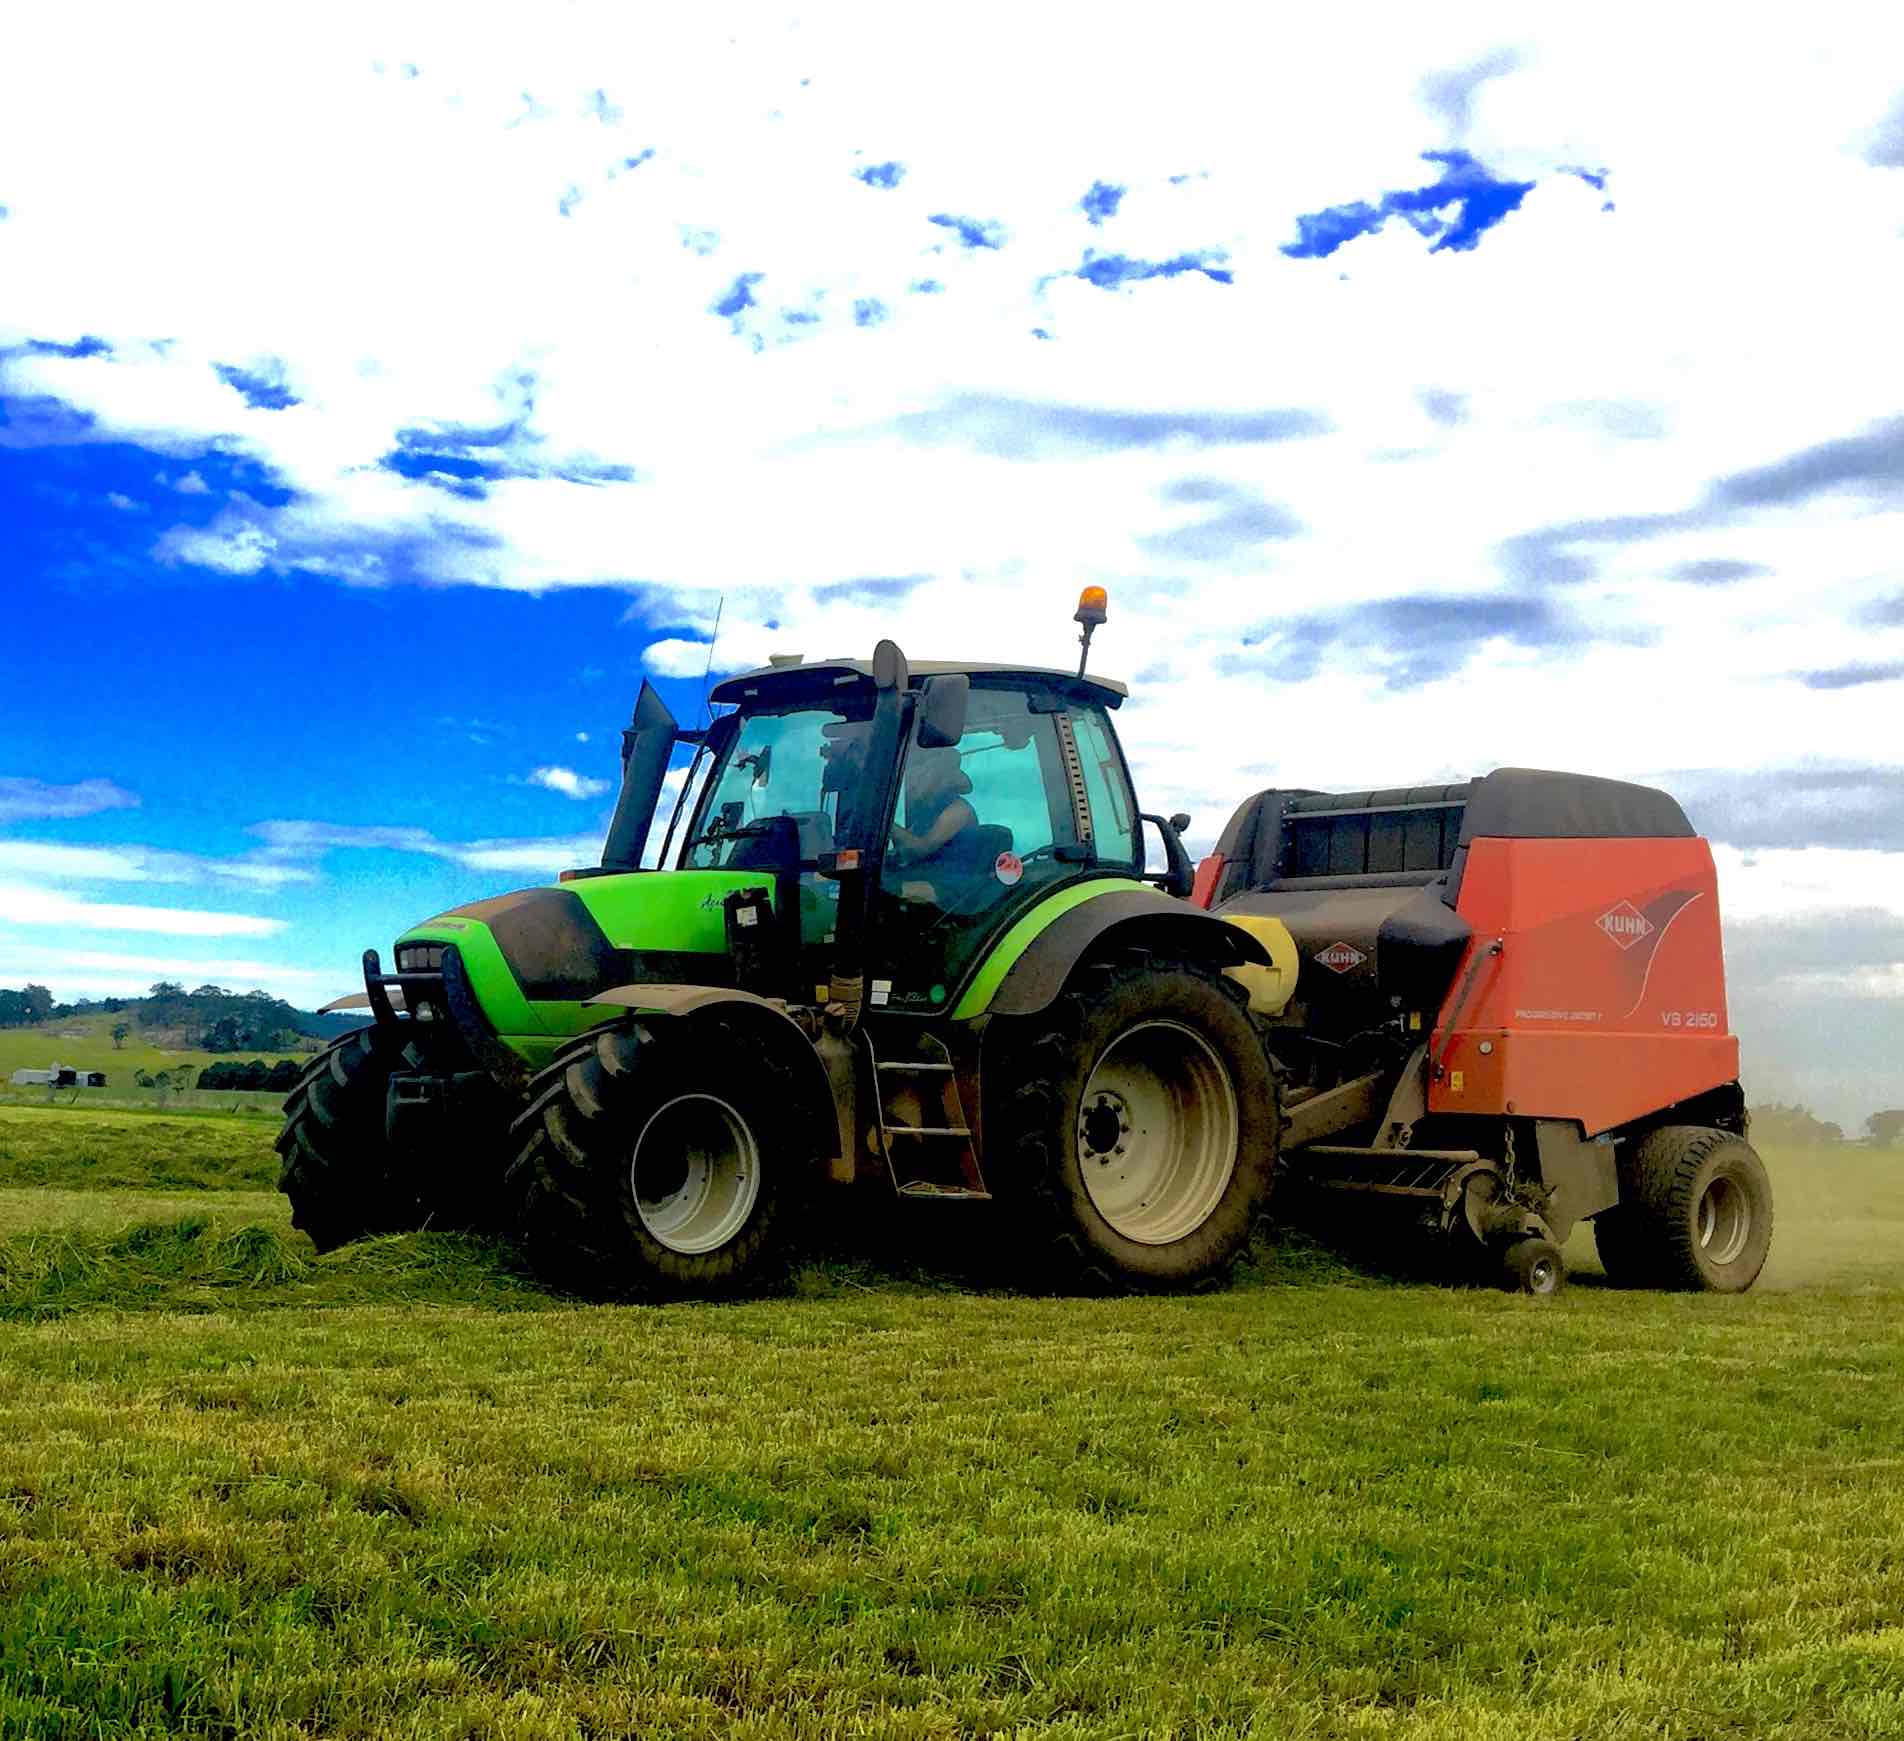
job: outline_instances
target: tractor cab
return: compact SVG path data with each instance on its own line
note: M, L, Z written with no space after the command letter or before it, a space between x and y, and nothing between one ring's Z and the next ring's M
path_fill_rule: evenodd
M732 953L745 988L802 1001L863 967L871 1008L943 1015L994 936L1063 882L1142 872L1142 844L1130 777L1108 715L1128 693L1117 681L1028 667L906 663L895 659L786 661L720 683L710 698L735 708L701 733L660 852L662 869L770 872L775 889L772 918L738 902L736 933L771 927L773 942L762 948L737 935Z

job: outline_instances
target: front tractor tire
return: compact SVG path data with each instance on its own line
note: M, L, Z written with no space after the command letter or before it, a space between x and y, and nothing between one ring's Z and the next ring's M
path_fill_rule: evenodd
M755 1052L682 1036L626 1019L594 1030L565 1046L533 1084L528 1108L513 1127L518 1153L506 1180L524 1253L540 1277L563 1290L599 1299L717 1297L745 1292L771 1270L780 1254L798 1180L809 1157L795 1134L800 1128L785 1074Z
M293 1226L305 1232L321 1253L370 1235L414 1229L423 1214L413 1193L402 1190L386 1133L385 1112L389 1078L397 1061L395 1046L374 1026L349 1032L323 1049L305 1070L284 1103L285 1122L276 1143L281 1158L280 1189L291 1201Z
M1608 1277L1616 1284L1679 1291L1742 1292L1752 1286L1767 1259L1773 1226L1772 1188L1762 1160L1745 1139L1722 1129L1667 1125L1645 1135L1621 1169L1621 1203L1594 1220L1596 1248Z
M1239 990L1214 970L1134 953L1083 968L1046 1014L1018 1022L990 1042L1010 1084L989 1117L992 1190L1019 1224L1033 1282L1090 1290L1187 1288L1227 1275L1268 1203L1282 1120L1276 1078Z

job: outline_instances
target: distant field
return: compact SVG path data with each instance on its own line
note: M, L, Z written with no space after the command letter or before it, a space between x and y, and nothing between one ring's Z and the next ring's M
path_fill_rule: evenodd
M95 1111L87 1108L0 1106L0 1187L53 1186L82 1190L197 1189L275 1190L279 1164L273 1145L278 1127L275 1119L169 1115L127 1111Z
M196 1069L218 1061L246 1061L255 1056L269 1063L289 1054L264 1052L215 1055L201 1051L162 1049L145 1041L135 1023L122 1051L114 1049L110 1029L123 1018L107 1014L93 1014L29 1027L0 1029L0 1083L6 1083L17 1068L44 1069L54 1063L107 1072L110 1087L131 1083L136 1070L176 1069L182 1064Z
M0 1110L0 1734L897 1737L997 1735L1489 1738L1887 1738L1904 1732L1904 1371L1904 1156L1776 1154L1779 1287L1734 1300L1630 1294L1585 1284L1554 1301L1371 1280L1295 1244L1270 1245L1233 1290L1184 1300L1057 1300L951 1289L902 1265L841 1261L799 1269L782 1295L730 1307L580 1308L529 1288L502 1245L424 1233L315 1256L255 1180L268 1125ZM159 1191L142 1164L200 1178L191 1190Z

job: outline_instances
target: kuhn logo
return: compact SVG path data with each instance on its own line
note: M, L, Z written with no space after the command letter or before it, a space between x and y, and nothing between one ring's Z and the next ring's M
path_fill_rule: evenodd
M1339 974L1349 972L1367 959L1366 954L1345 942L1337 941L1316 954L1313 959L1322 965Z
M1622 901L1599 917L1596 922L1599 928L1623 950L1628 950L1652 935L1656 928L1652 922L1629 902Z

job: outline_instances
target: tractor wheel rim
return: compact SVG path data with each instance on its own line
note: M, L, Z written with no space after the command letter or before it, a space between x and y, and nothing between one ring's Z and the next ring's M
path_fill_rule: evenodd
M1527 1290L1532 1295L1547 1295L1556 1291L1558 1284L1558 1269L1553 1259L1542 1257L1535 1260L1528 1271Z
M727 1245L747 1224L760 1194L759 1149L749 1125L730 1104L713 1095L696 1093L672 1097L651 1114L636 1139L630 1163L630 1188L638 1215L647 1232L666 1249L682 1255L702 1255Z
M1749 1240L1752 1224L1751 1205L1745 1192L1734 1179L1721 1174L1710 1181L1701 1195L1697 1206L1695 1231L1699 1247L1710 1263L1727 1264L1736 1260Z
M1076 1136L1081 1177L1093 1206L1116 1233L1137 1244L1166 1245L1192 1234L1206 1222L1228 1190L1237 1165L1240 1130L1236 1096L1229 1072L1206 1037L1179 1022L1156 1020L1138 1023L1120 1033L1101 1053L1086 1082L1080 1102Z

